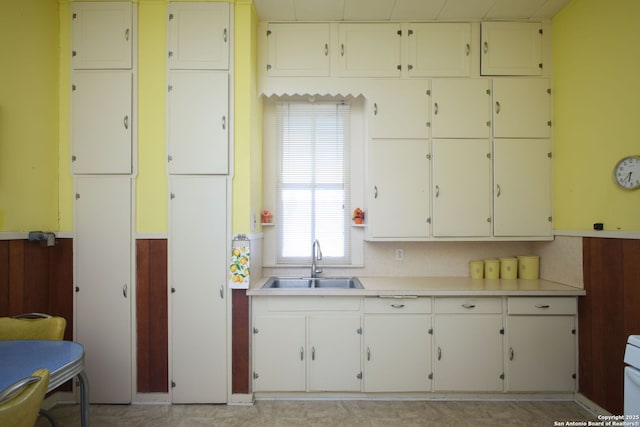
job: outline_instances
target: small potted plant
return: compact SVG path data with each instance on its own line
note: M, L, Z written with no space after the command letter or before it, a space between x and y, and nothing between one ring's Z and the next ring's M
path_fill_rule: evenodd
M359 208L357 208L353 211L353 215L352 219L354 220L355 224L362 224L365 215L364 211Z

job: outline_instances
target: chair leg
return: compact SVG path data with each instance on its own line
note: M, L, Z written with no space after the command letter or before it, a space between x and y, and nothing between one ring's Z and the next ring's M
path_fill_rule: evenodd
M57 423L53 417L48 413L48 411L41 409L39 412L39 416L41 416L47 419L51 425L53 427L58 427Z

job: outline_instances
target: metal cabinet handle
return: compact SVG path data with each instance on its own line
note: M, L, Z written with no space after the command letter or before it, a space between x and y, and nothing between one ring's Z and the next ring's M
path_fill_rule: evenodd
M226 130L226 116L223 115L222 118L222 129L225 130Z
M485 41L483 44L483 50L484 54L487 54L488 52L488 42Z
M124 284L122 289L124 298L127 298L128 291L128 287L127 284Z
M377 186L374 186L374 199L377 199L378 195L378 190Z
M220 287L220 291L219 291L221 299L224 298L224 285L221 285Z
M227 42L227 29L226 27L223 31L223 41L226 42Z
M546 304L536 304L535 307L541 309L546 309L550 308L550 305Z
M325 42L324 49L325 56L328 56L328 44L326 43Z
M495 106L495 110L496 114L499 114L501 109L501 106L499 102L497 101L496 100Z
M476 305L475 304L471 304L465 303L466 304L462 304L461 306L466 309L472 309L476 307Z
M514 358L514 351L512 347L510 347L509 350L509 359L511 362Z
M439 196L439 187L437 184L435 187L435 197L438 198Z
M344 56L344 44L341 44L341 56Z
M367 361L370 361L371 359L371 354L370 349L371 348L367 347Z
M300 360L303 361L304 359L304 348L302 347L300 347Z
M125 31L124 35L125 39L125 41L129 41L129 38L130 30L128 27Z
M374 103L374 115L377 115L378 114L378 110L377 103Z
M315 347L312 347L312 360L315 360Z
M500 197L501 193L501 188L499 184L496 185L497 188L497 192L496 197Z
M466 47L465 51L467 57L468 56L470 55L470 44L468 43L467 42Z
M125 115L123 121L123 123L125 130L128 130L129 126L128 120L128 115Z
M404 308L405 306L405 304L391 304L391 307L396 308Z
M437 115L439 110L439 107L437 102L435 103L434 104L434 115Z
M437 352L437 360L441 360L442 356L442 351L440 347L438 347Z

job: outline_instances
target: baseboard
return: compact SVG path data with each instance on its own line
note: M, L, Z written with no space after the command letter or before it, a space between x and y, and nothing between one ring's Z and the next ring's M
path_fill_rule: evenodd
M68 392L60 391L61 392L56 392L46 397L43 401L41 407L46 410L49 410L56 406L60 404L75 404L80 401L76 398L76 394L72 392Z
M608 415L606 416L612 415L611 413L592 401L581 393L576 393L575 397L575 401L589 411L595 415Z
M132 404L172 404L168 393L136 393L133 400Z
M252 405L255 403L255 399L253 394L249 393L250 394L232 394L230 399L229 400L228 405Z

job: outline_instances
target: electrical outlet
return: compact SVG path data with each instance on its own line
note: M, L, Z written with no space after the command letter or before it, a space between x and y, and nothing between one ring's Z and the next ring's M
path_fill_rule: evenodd
M404 257L404 254L403 249L396 249L395 260L398 261L403 261Z

